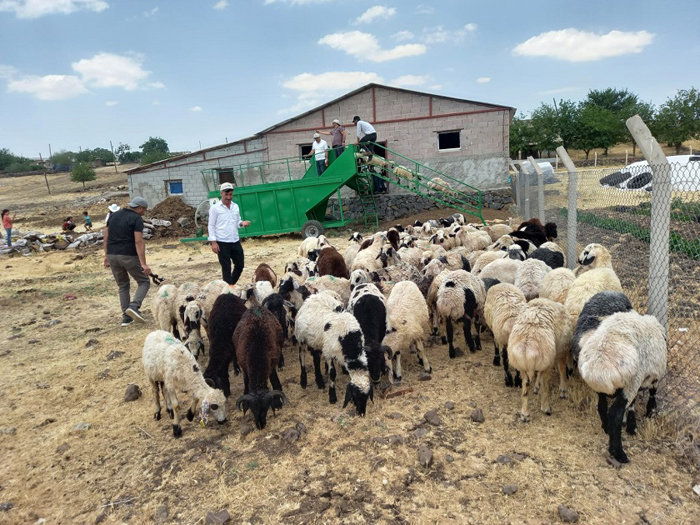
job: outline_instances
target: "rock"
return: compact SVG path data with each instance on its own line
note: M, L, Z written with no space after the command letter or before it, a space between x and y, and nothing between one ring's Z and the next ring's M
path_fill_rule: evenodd
M9 355L11 352L12 351L8 349L0 352L0 357L3 357Z
M397 412L395 412L388 414L386 417L389 419L397 420L403 418L402 414L401 414Z
M107 355L106 359L109 360L113 360L117 358L122 357L124 354L124 352L116 350L114 350Z
M85 328L84 333L95 333L101 331L101 328L99 327L92 327L90 328L86 329Z
M695 494L700 496L700 483L699 485L695 485L693 488L693 490Z
M108 378L110 371L110 370L108 367L101 372L97 374L97 378L98 380L102 380Z
M36 387L39 389L46 389L50 388L50 385L48 383L40 382L36 384Z
M430 410L424 414L424 419L429 423L434 426L439 426L443 423L442 422L437 412L437 410Z
M254 430L252 425L247 421L242 421L239 428L241 436L245 436L249 434Z
M27 341L28 344L32 344L33 345L38 343L39 341L35 339L31 339Z
M49 321L48 325L50 326L54 326L58 324L62 323L62 321L57 319Z
M165 522L167 520L168 516L168 510L166 506L162 505L162 506L157 507L154 515L154 520L159 523Z
M218 512L209 512L206 517L205 522L206 525L219 525L223 524L230 523L231 518L227 510L222 510Z
M482 409L476 409L471 412L470 418L473 422L478 423L483 423L485 420Z
M294 428L288 428L290 429L285 430L282 436L283 440L290 444L296 442L300 437L300 432Z
M180 227L186 227L192 224L192 220L186 217L180 217L176 221Z
M575 523L579 521L579 514L575 511L562 504L558 505L558 514L561 520L566 523Z
M425 445L420 445L418 448L418 455L419 463L423 466L427 468L431 466L433 462L433 454L431 450Z
M420 438L424 437L429 433L429 429L421 427L415 430L414 435L416 438Z
M502 486L502 489L503 493L507 495L511 495L515 494L518 490L518 489L517 485L509 484Z
M0 511L8 511L12 509L14 505L11 503L0 503Z
M296 430L301 434L308 432L306 427L303 423L299 422L297 422L295 426Z
M512 458L510 456L506 455L499 455L496 460L497 463L502 464L512 464L513 462Z
M46 418L43 422L36 425L32 428L41 428L57 421L56 420L55 418Z
M71 428L71 432L81 432L89 430L92 426L88 423L80 423L73 425Z
M523 454L515 453L511 455L512 459L516 460L517 461L522 461L526 456Z
M173 224L170 221L157 219L153 219L152 218L151 223L154 226L169 227Z
M421 381L430 381L432 378L431 374L424 372L418 376L418 380Z
M138 385L134 384L129 384L126 389L124 397L124 402L129 402L137 400L142 394L142 393Z
M15 435L17 431L16 427L3 427L5 428L0 428L0 435Z
M456 405L452 402L450 401L446 401L444 405L447 410L453 410L455 406Z
M387 445L388 443L388 438L382 437L377 436L372 438L372 443L379 445Z
M86 348L89 348L98 344L99 344L99 340L97 339L92 338L88 340L85 345Z
M400 444L404 444L406 439L402 436L396 435L392 435L387 438L390 445Z
M49 315L50 314L50 310L48 309L44 309L42 313L46 315Z
M56 453L61 454L65 453L67 451L71 448L69 444L67 443L63 443L56 448Z
M445 458L448 463L450 463L454 462L454 457L452 455L448 454Z

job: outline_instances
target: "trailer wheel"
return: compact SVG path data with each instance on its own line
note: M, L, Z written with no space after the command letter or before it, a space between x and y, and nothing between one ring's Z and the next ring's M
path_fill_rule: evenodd
M319 221L313 220L308 220L304 225L301 231L302 235L304 239L311 237L318 237L324 233L325 231L322 225Z

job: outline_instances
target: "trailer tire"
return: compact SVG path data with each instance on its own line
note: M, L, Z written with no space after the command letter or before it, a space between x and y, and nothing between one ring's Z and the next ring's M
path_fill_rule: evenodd
M302 235L304 239L311 237L318 237L323 234L325 230L320 222L315 220L308 220L304 225L301 231Z

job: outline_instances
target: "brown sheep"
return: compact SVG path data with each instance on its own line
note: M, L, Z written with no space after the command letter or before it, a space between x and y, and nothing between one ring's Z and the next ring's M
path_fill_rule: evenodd
M317 261L317 268L320 276L329 275L341 278L349 279L349 273L343 255L337 251L337 249L331 246L325 246L319 253Z
M277 285L277 278L276 274L272 268L268 264L264 263L260 263L255 270L253 278L253 282L264 281L269 281L274 289Z

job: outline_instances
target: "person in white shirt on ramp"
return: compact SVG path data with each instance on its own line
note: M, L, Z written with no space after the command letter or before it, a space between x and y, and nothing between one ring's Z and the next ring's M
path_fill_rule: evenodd
M208 226L208 238L212 251L217 254L222 271L222 279L230 285L236 284L244 268L244 254L238 232L238 227L246 227L250 225L250 221L241 219L239 208L237 204L232 202L234 186L227 182L220 185L221 201L210 208ZM232 260L234 266L232 272L231 267Z
M319 133L313 133L314 140L311 146L311 151L307 157L315 156L317 171L317 175L320 177L328 165L328 155L329 147L326 141L321 139Z

